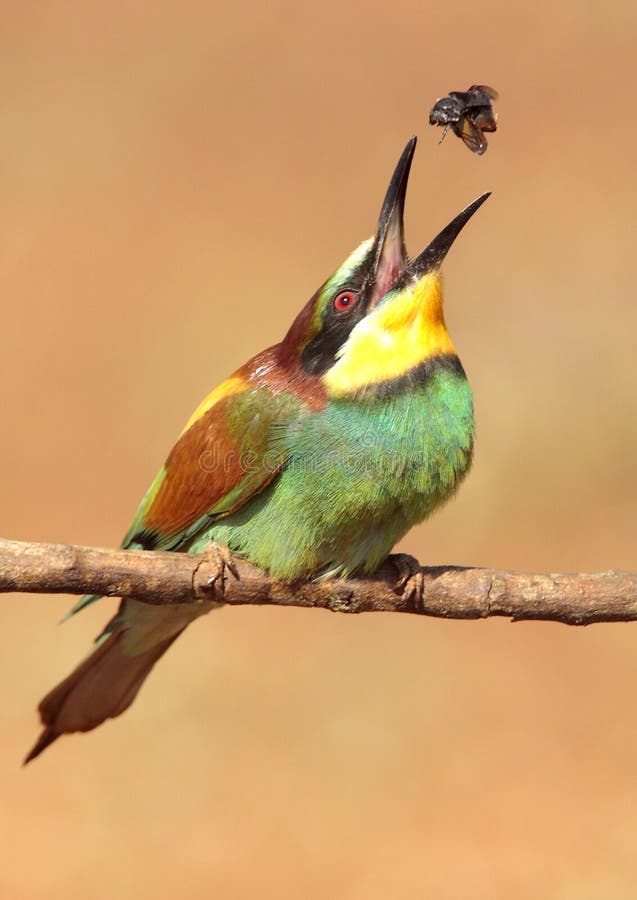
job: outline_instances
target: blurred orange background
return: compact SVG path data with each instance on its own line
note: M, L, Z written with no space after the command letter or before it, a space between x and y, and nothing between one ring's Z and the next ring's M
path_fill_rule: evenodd
M354 246L371 233L393 165L412 132L420 136L407 202L407 242L415 253L470 200L488 188L494 195L462 235L445 264L447 321L476 393L478 438L474 471L453 502L401 545L424 561L552 571L637 569L637 449L634 63L637 17L635 2L427 4L414 0L369 4L280 0L267 4L97 2L5 3L0 41L0 275L3 309L0 535L114 547L185 420L204 394L253 353L279 339L300 307ZM110 599L58 629L69 597L5 596L2 601L0 796L0 896L17 900L190 897L371 900L620 899L637 895L636 628L619 624L577 630L549 624L470 623L262 608L224 609L193 625L159 665L130 713L88 735L63 739L25 771L18 764L37 734L35 702L77 662L116 604ZM476 82L498 88L499 129L482 159L426 124L434 98Z

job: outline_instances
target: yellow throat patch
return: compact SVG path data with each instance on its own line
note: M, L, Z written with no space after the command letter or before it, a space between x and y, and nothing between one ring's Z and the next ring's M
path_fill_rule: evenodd
M444 322L441 275L437 272L431 272L381 304L357 324L339 353L336 363L324 374L323 379L329 395L333 397L343 396L361 388L399 378L432 357L444 354L456 354Z

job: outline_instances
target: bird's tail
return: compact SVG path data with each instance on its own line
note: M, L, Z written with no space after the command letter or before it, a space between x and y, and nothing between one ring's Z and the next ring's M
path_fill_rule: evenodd
M192 606L152 606L133 600L122 601L120 610L97 640L91 653L66 678L44 697L38 707L44 730L25 759L25 764L36 757L63 733L90 731L107 719L118 716L128 708L154 665L192 620L212 608L212 604Z

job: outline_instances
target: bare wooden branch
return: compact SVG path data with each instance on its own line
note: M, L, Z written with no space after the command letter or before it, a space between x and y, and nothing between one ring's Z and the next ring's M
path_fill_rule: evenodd
M416 613L445 618L472 619L498 616L519 620L546 620L573 625L637 620L637 573L613 571L596 574L529 574L490 569L443 566L420 568L424 589L423 601L409 597L407 591L397 592L397 569L389 560L374 576L284 584L237 558L238 580L228 573L222 600L229 605L264 604L321 608L339 612L356 613L374 611ZM66 593L75 594L91 593L135 598L150 603L190 603L215 598L208 581L213 571L210 561L204 556L175 553L95 549L66 545L16 542L0 539L0 592Z

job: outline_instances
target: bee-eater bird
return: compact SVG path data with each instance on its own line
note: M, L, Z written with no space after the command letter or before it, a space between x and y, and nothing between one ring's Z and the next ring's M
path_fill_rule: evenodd
M212 391L195 410L142 501L122 547L200 553L214 540L221 577L228 552L238 554L282 580L371 572L387 557L397 540L451 496L471 464L474 426L472 393L445 325L440 265L456 236L489 194L483 194L455 218L415 259L407 259L403 232L403 214L407 182L417 140L412 137L400 157L384 199L375 236L363 242L302 308L282 341L258 354ZM39 708L44 730L24 762L37 756L61 734L91 730L108 718L121 714L131 703L155 663L191 621L221 604L217 600L189 605L151 605L127 598L94 644L91 654L41 701ZM77 603L74 612L99 598L90 596Z

